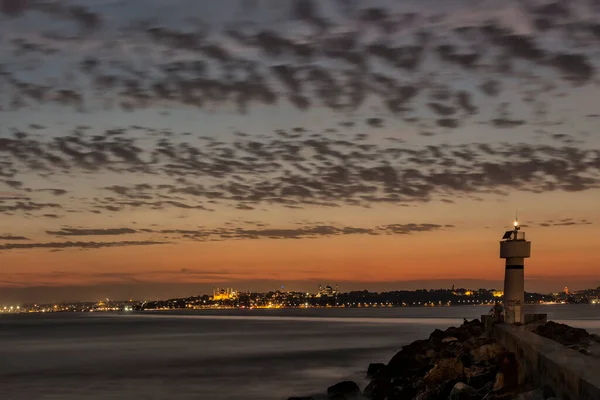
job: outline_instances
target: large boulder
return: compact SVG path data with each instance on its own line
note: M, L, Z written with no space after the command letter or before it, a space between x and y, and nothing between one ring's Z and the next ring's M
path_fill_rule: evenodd
M575 345L586 345L595 339L584 329L571 327L567 325L550 321L545 324L538 326L533 332L537 334L549 338L566 346Z
M336 398L344 398L348 400L354 399L358 399L361 395L361 391L359 386L355 382L351 381L343 381L331 386L327 390L327 394L330 399Z
M417 375L418 376L422 376L429 370L431 362L431 358L428 357L431 347L428 340L420 340L403 347L389 362L387 368L387 373L392 377Z
M479 336L483 334L485 330L484 324L479 320L475 319L471 321L465 321L461 327L463 329L468 331L470 336Z
M473 356L471 354L468 350L462 349L461 350L461 351L457 356L460 360L465 368L471 368L474 362Z
M385 364L381 363L372 363L368 365L367 373L367 377L369 378L373 378L380 375L385 375L386 369L387 371L387 367Z
M487 344L490 344L494 343L494 340L486 335L482 335L480 336L472 337L467 340L463 343L463 348L466 349L472 350Z
M415 397L413 399L420 400L433 400L448 399L451 392L454 387L459 381L459 379L451 379L434 386L427 388Z
M471 350L471 354L475 363L480 363L493 360L503 355L506 351L502 346L496 343L487 344Z
M363 396L373 400L385 400L389 398L392 394L394 390L394 387L391 380L388 378L375 378L366 386L363 392Z
M467 378L467 383L472 387L479 390L486 385L490 383L493 384L496 379L497 367L488 367L484 368L480 367L475 367L464 372Z
M449 396L449 400L475 400L480 398L476 389L462 382L457 382L451 391Z
M408 356L413 356L424 352L432 348L428 340L417 340L407 345L403 346L399 353Z
M441 344L446 344L456 342L460 341L459 340L458 338L451 336L447 336L449 337L444 337L441 342L443 343Z
M462 362L457 358L445 358L437 361L433 368L428 372L423 379L425 383L428 387L440 384L448 380L456 379L464 374L464 368Z
M446 329L445 334L446 332L446 337L455 337L459 339L462 342L470 338L471 336L469 329L461 327L450 327Z
M394 386L390 395L386 400L410 400L414 398L417 394L418 390L411 385L405 385L403 386Z
M443 331L439 329L435 329L429 336L429 340L433 345L442 343L442 340L448 336L450 336Z

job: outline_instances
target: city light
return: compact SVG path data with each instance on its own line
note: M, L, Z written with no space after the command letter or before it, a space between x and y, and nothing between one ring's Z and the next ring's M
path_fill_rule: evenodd
M177 309L190 311L208 309L242 309L246 310L296 308L344 308L399 307L445 307L453 305L458 306L487 306L502 301L503 292L495 289L470 289L460 288L390 292L375 292L361 291L344 293L331 286L321 286L314 292L275 291L264 293L241 292L233 289L216 289L212 296L208 295L152 301L137 301L130 299L123 301L111 301L107 299L95 302L58 303L48 304L12 304L0 305L0 313L24 313L89 312L127 313L147 311L165 311ZM600 288L576 291L562 291L550 294L527 293L525 298L529 304L560 304L575 303L600 304Z

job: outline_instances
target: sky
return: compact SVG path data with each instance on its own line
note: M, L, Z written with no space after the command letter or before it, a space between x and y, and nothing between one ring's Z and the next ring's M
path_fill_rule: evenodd
M593 0L547 1L494 1L222 0L217 2L189 0L2 0L0 11L0 302L31 302L117 298L151 299L209 293L216 285L245 290L315 290L318 284L339 284L342 291L359 289L382 290L452 287L501 288L504 270L497 243L517 215L532 246L532 257L526 261L526 290L547 292L600 286L597 224L600 220L600 90L600 2Z

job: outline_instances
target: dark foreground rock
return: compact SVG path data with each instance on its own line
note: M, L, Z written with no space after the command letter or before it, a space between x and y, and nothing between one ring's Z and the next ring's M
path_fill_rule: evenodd
M363 397L374 400L395 400L412 399L427 400L452 398L457 399L480 399L491 394L511 390L514 376L509 376L507 381L501 368L506 361L515 357L508 357L506 351L487 336L480 320L467 321L459 327L452 327L445 330L435 329L427 340L418 340L403 347L386 365L378 364L371 364L367 375L372 379L363 392Z
M571 327L567 325L550 321L549 320L546 324L538 326L534 331L534 333L555 341L567 347L586 355L590 355L593 353L590 350L591 344L598 341L597 335L591 335L584 329Z
M358 399L361 395L361 390L359 386L355 382L351 381L343 381L332 386L327 389L327 394L330 399L341 400L349 400Z
M468 400L480 398L476 389L464 383L460 382L453 387L450 393L449 398L451 400Z
M376 376L385 374L387 371L387 367L385 364L381 363L371 363L368 368L367 371L367 377L370 378L375 378Z

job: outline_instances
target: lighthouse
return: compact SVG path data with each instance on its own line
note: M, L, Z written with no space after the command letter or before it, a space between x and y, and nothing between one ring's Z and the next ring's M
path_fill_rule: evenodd
M510 231L506 231L500 243L500 258L506 259L505 268L504 295L504 300L505 322L510 323L524 323L523 313L524 299L524 259L530 257L531 243L525 239L525 233L520 230L519 220L515 220L514 224L514 229Z

